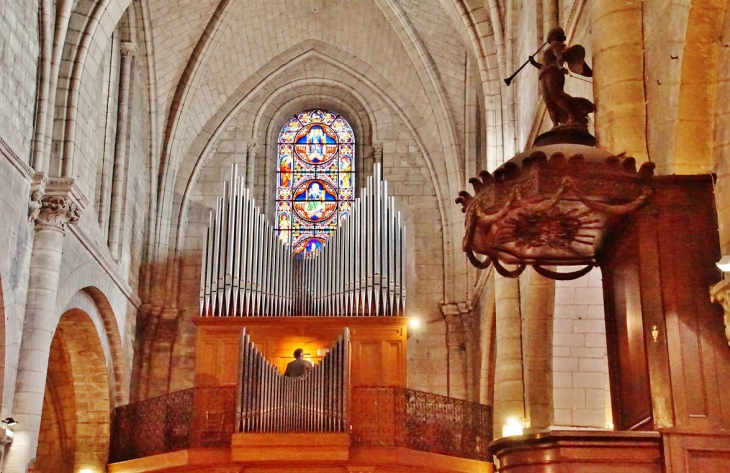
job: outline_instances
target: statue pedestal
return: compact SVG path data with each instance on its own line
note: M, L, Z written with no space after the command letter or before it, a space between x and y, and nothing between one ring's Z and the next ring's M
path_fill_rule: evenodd
M595 146L596 142L596 138L589 132L586 126L574 125L561 125L539 135L534 142L533 147L545 146L555 144L576 144L588 146Z

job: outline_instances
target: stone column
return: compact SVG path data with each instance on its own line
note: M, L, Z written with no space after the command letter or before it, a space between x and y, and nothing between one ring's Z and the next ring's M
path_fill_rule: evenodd
M121 46L121 59L120 70L119 97L117 115L117 127L111 196L111 206L108 243L112 257L116 260L120 259L122 238L122 221L126 180L126 168L129 112L130 106L130 92L132 68L136 55L136 43L124 42Z
M495 438L502 437L502 427L510 417L522 420L526 417L524 393L524 378L522 358L521 319L519 281L495 274L496 328L496 349L494 403L494 430Z
M76 223L86 200L70 178L48 178L40 173L35 177L31 193L30 217L36 226L30 265L27 299L19 358L18 370L12 415L19 423L15 428L15 440L8 450L4 468L5 473L24 473L35 457L39 434L50 348L57 323L56 301L66 225Z
M547 40L548 34L551 29L559 26L559 0L543 0L542 6L543 20L543 40Z
M600 147L616 153L623 152L636 158L637 163L648 161L648 153L646 135L647 119L643 61L644 63L643 17L641 0L626 0L621 2L605 1L592 1L587 3L592 27L591 37L593 50L594 90L594 101L597 108L595 130Z
M447 332L447 346L449 362L449 396L479 403L479 364L477 358L479 350L479 320L470 301L460 303L453 303L442 306Z
M536 273L532 268L528 268L520 277L521 312L523 317L522 333L526 415L529 425L531 429L544 429L553 424L553 374L552 365L554 297L555 291L555 282Z
M247 188L253 192L255 185L255 163L257 147L257 142L249 142L247 145L246 166L247 168L245 178Z

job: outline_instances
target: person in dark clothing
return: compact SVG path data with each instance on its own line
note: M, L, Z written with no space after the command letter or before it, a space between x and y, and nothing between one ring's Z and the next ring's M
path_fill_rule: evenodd
M295 360L287 364L284 376L296 378L303 377L313 368L313 364L309 361L303 359L303 348L297 348L293 353Z

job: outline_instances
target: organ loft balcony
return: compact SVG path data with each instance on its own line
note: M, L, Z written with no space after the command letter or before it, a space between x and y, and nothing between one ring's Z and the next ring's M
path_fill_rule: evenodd
M406 388L407 317L332 317L196 317L197 334L195 387L114 409L109 472L285 472L491 472L487 447L492 438L492 407ZM297 347L304 348L304 357L313 363L313 368L302 378L284 377L285 368Z

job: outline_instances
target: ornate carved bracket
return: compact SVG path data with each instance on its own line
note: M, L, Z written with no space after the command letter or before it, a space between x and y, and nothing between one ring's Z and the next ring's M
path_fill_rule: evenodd
M726 278L710 288L711 301L721 304L724 310L724 315L725 335L729 345L730 345L730 278Z
M31 192L29 206L29 221L35 224L36 231L47 229L53 229L65 233L66 224L74 224L78 222L82 211L89 202L71 178L50 178L43 173L36 173L31 184Z

